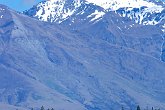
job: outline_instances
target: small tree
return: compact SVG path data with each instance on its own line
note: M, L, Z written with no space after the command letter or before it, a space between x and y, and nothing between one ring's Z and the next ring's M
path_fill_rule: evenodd
M55 110L53 108L50 110Z
M122 105L122 110L124 110L124 107Z
M137 107L137 110L141 110L139 104Z
M153 106L152 109L153 110L154 110Z
M45 110L43 106L42 105L41 110Z

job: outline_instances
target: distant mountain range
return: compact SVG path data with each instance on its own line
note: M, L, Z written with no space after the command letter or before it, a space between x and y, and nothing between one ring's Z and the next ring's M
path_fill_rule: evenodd
M162 1L147 0L149 1L139 0L127 0L123 2L119 0L49 0L44 1L21 13L15 11L3 5L0 5L0 91L0 109L7 110L28 110L32 108L37 109L43 106L46 108L55 108L55 110L120 110L122 107L126 110L135 109L138 104L143 109L149 107L159 108L165 110L165 39L165 3Z
M115 11L123 17L127 17L136 21L136 23L138 23L148 25L153 25L157 24L162 21L161 20L165 19L164 10L164 8L163 8L165 5L160 3L158 5L152 2L148 2L143 0L127 0L122 2L121 0L100 0L102 1L94 0L86 0L88 1L82 0L69 0L71 1L63 0L49 0L51 1L40 2L40 3L29 10L25 11L24 13L30 16L35 17L42 21L44 21L55 22L60 23L71 17L72 15L76 14L87 17L85 18L92 17L91 21L100 19L107 13L111 11ZM90 8L94 8L91 13L85 10L90 4ZM84 13L88 13L88 16L84 14Z

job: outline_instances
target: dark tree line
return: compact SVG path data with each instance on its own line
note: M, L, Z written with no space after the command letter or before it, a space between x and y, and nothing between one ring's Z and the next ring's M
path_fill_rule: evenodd
M161 110L159 109L154 109L154 107L153 107L150 109L146 108L148 109L143 109L146 110ZM144 110L142 109L141 109L139 105L138 105L136 109L137 110ZM123 106L121 110L126 110L128 109L124 109L124 108Z
M42 106L40 110L55 110L53 108L49 109L50 108L46 109Z
M154 109L154 107L153 107L150 109L146 108L148 109L141 109L139 105L138 105L136 109L134 110L161 110L159 109ZM39 109L42 110L54 110L54 108L53 108L49 109L51 108L45 109L44 106L43 106ZM124 109L124 108L123 106L121 110L126 110L128 109ZM33 108L30 110L35 110ZM18 110L17 108L16 110Z
M49 109L51 108L45 109L43 106L39 109L42 110L54 110L54 108ZM30 110L35 110L33 108Z

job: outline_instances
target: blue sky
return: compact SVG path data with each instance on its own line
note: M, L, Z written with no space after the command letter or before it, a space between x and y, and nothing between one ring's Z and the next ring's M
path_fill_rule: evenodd
M23 11L30 8L31 7L35 4L36 4L41 1L44 1L42 0L0 0L0 4L2 4L6 5L15 10L18 11L22 12Z

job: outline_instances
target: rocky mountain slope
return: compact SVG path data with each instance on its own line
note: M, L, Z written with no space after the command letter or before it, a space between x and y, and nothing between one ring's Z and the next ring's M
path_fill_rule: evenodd
M114 110L119 110L122 106L126 109L132 109L139 105L143 108L150 107L165 109L165 67L164 58L165 54L164 49L164 34L163 29L164 19L161 17L161 21L153 25L144 25L136 22L128 17L122 17L123 8L120 8L114 11L109 11L110 9L85 1L74 0L62 2L53 0L40 3L24 13L30 16L27 16L16 12L0 4L0 69L1 73L0 82L0 108L9 108L15 110L15 107L21 107L25 109L41 107L43 105L46 107L53 107L58 110ZM164 11L160 11L160 16L164 15ZM39 19L39 21L30 17L34 17ZM139 8L143 10L147 7ZM135 9L140 7L135 7Z

